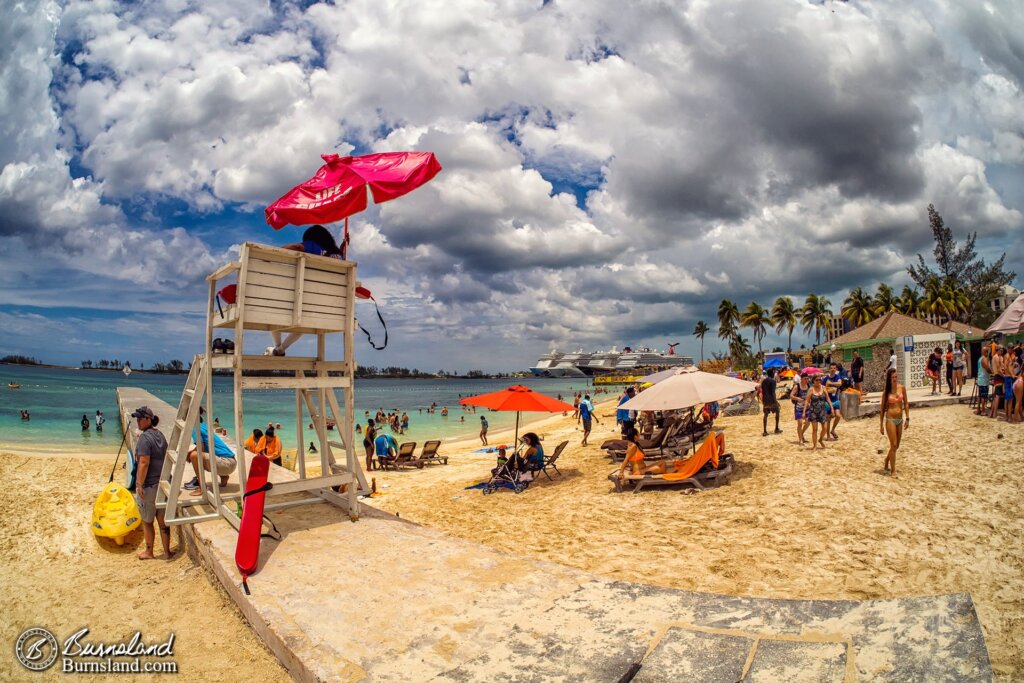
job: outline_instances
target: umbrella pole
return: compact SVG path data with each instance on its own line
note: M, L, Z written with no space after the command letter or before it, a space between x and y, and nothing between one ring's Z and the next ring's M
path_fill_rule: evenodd
M520 411L517 411L517 416L515 428L515 437L513 445L513 452L517 452L518 448L518 433L520 418Z

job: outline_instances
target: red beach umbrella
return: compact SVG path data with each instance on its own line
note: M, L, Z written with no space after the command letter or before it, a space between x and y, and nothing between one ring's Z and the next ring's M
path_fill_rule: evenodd
M470 405L494 409L500 411L517 411L514 443L518 444L518 431L521 412L563 412L571 410L575 410L574 406L550 397L521 385L514 385L503 390L465 398L458 401L462 405Z
M288 224L305 225L346 220L342 251L346 251L348 236L347 217L366 209L370 191L375 203L384 203L408 193L429 181L442 169L433 152L386 152L356 157L333 154L321 155L325 163L312 178L296 186L265 209L266 221L276 230Z

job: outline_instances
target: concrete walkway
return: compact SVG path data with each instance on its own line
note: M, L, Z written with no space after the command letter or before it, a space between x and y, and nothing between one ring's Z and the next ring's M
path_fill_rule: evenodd
M575 569L521 557L445 535L364 506L358 523L333 506L324 504L277 511L271 515L284 538L263 542L259 572L248 580L253 595L244 595L233 560L236 532L220 520L186 528L184 536L191 555L210 569L252 626L298 681L617 681L639 662L635 681L843 681L866 680L991 681L992 676L983 634L969 594L863 601L769 600L687 592L613 581ZM168 423L175 409L151 396L143 397L134 389L118 398L144 401Z

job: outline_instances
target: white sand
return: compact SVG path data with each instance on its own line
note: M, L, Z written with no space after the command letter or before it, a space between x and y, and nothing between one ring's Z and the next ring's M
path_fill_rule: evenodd
M796 446L791 415L783 415L784 435L762 438L760 416L720 419L737 462L731 485L689 496L669 487L616 495L606 477L613 466L597 446L615 432L613 409L606 403L590 447L581 449L576 425L559 415L529 427L544 435L547 450L566 438L571 442L558 464L564 475L538 482L520 496L503 489L490 496L463 487L486 479L495 455L470 453L479 441L442 446L452 464L398 472L373 472L383 496L366 501L405 518L515 553L555 561L619 579L690 590L765 597L855 599L970 592L978 608L997 678L1017 681L1024 676L1024 542L1019 509L1024 477L1024 428L973 416L965 405L915 410L899 459L899 480L883 474L877 418L841 424L839 441L816 453ZM91 505L110 471L107 461L4 455L0 455L0 516L0 582L5 587L0 605L5 618L0 639L10 643L29 625L47 625L64 634L88 624L96 635L112 640L140 629L157 637L173 629L178 636L176 654L183 673L218 672L207 680L287 681L287 674L259 643L221 592L184 556L169 563L135 561L139 533L121 550L97 541L87 528ZM512 442L511 434L492 434L490 443Z

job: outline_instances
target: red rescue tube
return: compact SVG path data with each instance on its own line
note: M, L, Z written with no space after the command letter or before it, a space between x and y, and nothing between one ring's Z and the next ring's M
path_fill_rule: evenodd
M257 455L252 461L250 465L242 507L242 513L235 556L236 565L242 576L243 587L248 595L247 577L257 570L258 566L266 492L273 486L268 481L268 476L270 461L265 455Z

